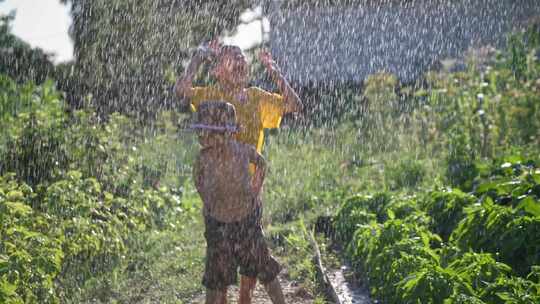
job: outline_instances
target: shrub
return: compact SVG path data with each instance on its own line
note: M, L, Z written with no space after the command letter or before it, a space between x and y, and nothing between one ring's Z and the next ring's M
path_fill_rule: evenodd
M53 83L49 81L40 87L30 84L17 86L10 79L0 76L0 91L6 90L8 92L0 97L0 126L4 131L0 138L0 173L15 172L19 178L32 186L52 179L58 169L66 166L67 154L65 143L67 134L65 131L67 116L64 111L59 92L54 90Z
M62 248L62 239L52 237L47 233L51 227L48 222L48 218L33 210L31 204L34 194L31 188L24 184L19 184L12 175L0 177L0 302L27 303L31 302L54 303L58 300L54 292L54 279L60 273L64 255Z
M426 171L421 161L413 159L402 159L395 165L387 166L385 169L385 177L387 185L389 185L390 189L393 190L399 189L407 187L414 188L421 184L424 178Z
M474 292L470 286L455 272L449 269L445 269L435 264L426 264L425 266L414 272L398 284L398 291L401 295L401 303L442 303L447 300L458 295L474 296Z
M464 193L458 189L449 189L451 190L434 191L426 195L424 200L421 204L422 208L433 220L430 226L431 230L440 235L443 240L447 241L450 235L459 222L463 219L465 215L464 208L473 204L477 200L474 196Z
M461 221L458 226L451 235L450 240L463 249L471 249L475 251L484 251L499 254L500 260L509 265L519 274L523 275L529 273L531 265L537 265L540 261L538 256L540 240L540 217L521 216L517 210L513 210L509 207L501 206L494 204L490 197L486 197L480 205L475 205L467 209L467 217Z

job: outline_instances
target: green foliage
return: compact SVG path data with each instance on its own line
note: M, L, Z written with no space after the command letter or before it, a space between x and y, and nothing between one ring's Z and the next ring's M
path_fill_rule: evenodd
M401 159L398 163L391 166L385 168L385 178L390 189L393 190L400 189L406 187L414 188L421 184L424 178L426 171L422 162L418 160L412 159Z
M533 160L524 161L521 157L513 156L495 161L484 169L483 177L477 178L476 183L475 192L477 196L485 195L490 197L496 204L514 207L524 210L532 215L540 215L537 211L536 201L540 198L540 174Z
M459 276L470 284L474 290L483 290L492 283L501 278L504 278L511 274L512 268L505 264L496 261L490 253L484 253L466 252L463 256L449 264L447 268L454 270Z
M399 283L398 287L402 295L401 299L403 303L442 303L447 300L453 295L460 295L471 296L475 294L470 286L456 273L450 269L446 269L436 265L428 264L421 269L413 273Z
M351 240L355 232L361 225L365 225L370 223L376 221L376 215L366 210L367 202L365 201L370 198L364 197L353 197L346 200L336 215L334 224L337 233L336 238L346 244Z
M536 214L538 199L535 193L537 171L533 161L521 162L521 158L508 157L491 165L479 165L481 175L472 177L476 191L468 194L456 189L434 190L421 194L420 198L399 194L381 193L374 196L357 195L345 201L335 217L334 224L339 241L347 246L347 254L370 285L372 296L385 303L533 303L540 298L537 288L540 241L539 218Z
M51 59L51 55L38 48L33 48L27 43L23 41L11 33L11 23L15 17L14 14L5 15L0 13L0 74L9 76L19 83L31 81L37 83L42 83L49 77L53 76L55 71L54 66Z
M121 263L131 238L151 228L160 229L165 227L167 218L176 213L181 211L179 198L167 190L139 190L124 199L102 191L101 186L94 178L83 179L80 172L71 171L61 180L52 184L40 193L34 193L30 187L16 182L13 175L0 178L0 231L2 236L0 250L0 256L7 258L2 260L0 276L6 286L15 286L17 296L25 301L54 302L58 300L58 288L54 283L59 282L63 294L70 295L95 274L110 271ZM8 297L8 294L0 294L0 297Z
M472 205L466 208L466 216L452 233L451 239L457 243L461 248L470 248L476 251L481 250L498 254L500 260L510 265L517 274L524 275L530 271L530 267L539 263L538 254L539 219L538 210L540 203L537 191L538 185L537 170L532 161L527 161L528 165L521 164L520 159L515 157L511 158L507 157L503 163L496 161L487 172L483 178L477 178L478 183L475 194L482 197L481 204ZM507 161L514 160L514 164Z
M176 128L164 128L159 134L164 138L148 136L147 143L140 140L130 119L113 114L107 123L100 124L95 114L89 110L68 113L58 93L50 81L38 87L32 84L18 85L6 76L1 76L0 125L5 131L0 138L0 301L16 303L55 303L73 298L83 289L95 282L97 274L116 274L126 269L126 257L142 236L151 230L158 231L181 225L195 210L193 205L180 204L181 191L157 183L145 188L141 185L142 175L139 168L155 155L138 152L148 145L166 145L174 142L170 136ZM169 171L165 167L162 171L163 179ZM160 163L170 163L161 156Z
M461 128L457 128L451 132L449 140L448 155L446 161L447 162L446 177L450 184L454 187L458 187L467 191L471 190L474 177L478 174L475 164L476 154L474 149L470 145L466 136L466 135Z
M19 184L12 175L0 177L0 298L1 302L25 303L32 302L53 303L57 302L54 292L54 280L61 270L64 254L61 247L62 239L49 237L49 225L47 216L34 211L31 206L35 194L30 187L24 184Z
M64 112L63 105L59 93L55 90L52 82L48 82L41 86L36 86L31 84L17 85L10 79L4 76L0 76L0 89L3 93L0 98L0 127L5 131L0 137L0 172L15 172L20 179L33 186L52 178L59 167L65 166L67 154L65 143L65 130L67 117Z
M512 266L515 271L519 274L526 274L530 270L530 266L539 264L537 252L538 252L538 233L540 218L536 217L523 216L511 208L494 204L490 198L486 198L481 205L476 205L467 209L467 216L452 233L450 240L455 242L462 248L469 248L477 251L481 250L499 254L499 258L504 262Z
M457 189L448 189L450 190L434 191L427 194L426 197L422 203L422 208L433 220L430 226L430 229L442 237L443 240L447 241L450 235L459 222L465 217L464 208L476 203L476 197L464 193Z

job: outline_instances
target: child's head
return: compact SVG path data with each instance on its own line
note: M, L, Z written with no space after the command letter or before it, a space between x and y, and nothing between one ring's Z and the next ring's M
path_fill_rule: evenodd
M199 141L202 146L208 146L218 144L231 137L233 133L238 132L239 128L236 121L236 114L234 106L230 103L218 101L208 101L200 104L197 110L198 116L198 120L197 124L192 125L192 128L199 130Z
M217 61L212 71L212 73L220 83L232 86L242 87L246 86L248 79L249 69L247 61L245 56L241 49L237 46L231 45L225 45L220 48L220 51L216 59Z

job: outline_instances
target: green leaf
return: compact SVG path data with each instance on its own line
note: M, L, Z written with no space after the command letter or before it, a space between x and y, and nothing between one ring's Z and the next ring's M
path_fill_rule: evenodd
M532 175L532 176L534 180L537 184L540 184L540 169L537 169Z
M6 197L8 201L19 201L24 199L24 194L20 191L16 190L12 190L7 193Z
M511 295L510 293L506 292L499 292L495 294L502 300L509 303L514 303L515 301L515 300Z
M492 189L496 189L497 187L497 183L495 182L489 182L481 184L476 188L476 193L480 193L478 194L484 193Z
M395 214L393 210L389 209L387 211L388 218L392 220L395 219Z
M31 213L32 212L32 208L29 206L19 202L6 202L5 204L10 211L14 213L18 213L22 215L26 215Z
M535 216L540 216L540 203L536 202L532 197L529 196L525 198L518 204L517 209L522 209L527 212Z
M0 255L0 275L4 273L8 270L9 260L9 258L8 257L4 255Z
M8 282L6 279L2 279L2 281L0 281L0 295L6 297L10 297L16 295L16 292L17 286Z
M516 164L521 163L523 162L523 158L521 156L517 155L514 155L510 156L506 156L504 157L504 161L508 162L512 164Z

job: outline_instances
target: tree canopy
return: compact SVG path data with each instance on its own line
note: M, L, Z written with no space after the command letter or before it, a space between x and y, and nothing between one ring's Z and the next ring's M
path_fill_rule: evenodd
M226 1L142 0L60 0L69 5L73 21L70 33L74 43L75 67L80 89L85 95L90 94L93 105L102 113L108 113L113 111L141 115L145 117L151 116L161 107L170 107L175 103L171 88L174 76L182 72L182 64L188 57L192 48L202 42L231 30L239 23L239 15L251 5L249 0Z
M15 36L11 31L11 23L15 17L14 13L8 14L0 14L0 74L6 74L18 82L32 81L38 83L42 83L46 78L51 76L54 70L54 66L51 60L51 55L39 48L33 48L27 43Z

